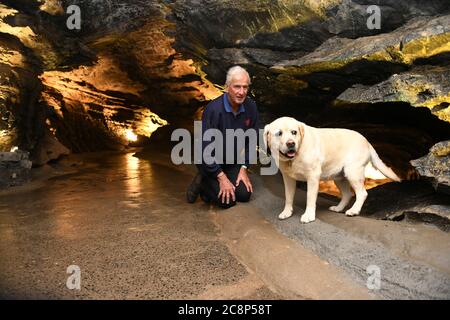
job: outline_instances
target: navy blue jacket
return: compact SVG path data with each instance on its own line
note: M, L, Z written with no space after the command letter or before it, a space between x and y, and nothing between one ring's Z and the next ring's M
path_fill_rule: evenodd
M218 129L222 133L224 146L222 163L215 158L214 163L210 164L206 164L202 156L201 171L205 174L215 177L222 171L222 167L226 159L226 150L225 146L226 142L226 129L231 129L256 130L256 137L258 137L259 119L256 103L251 99L247 97L243 104L239 108L236 114L233 113L230 105L227 99L226 93L211 101L207 106L203 112L202 121L202 137L205 131L212 128ZM233 154L234 164L238 163L240 153L245 152L244 162L239 164L245 164L247 167L250 163L250 157L249 152L256 152L256 150L249 150L249 146L248 139L245 139L245 150L237 150L238 146L235 139ZM205 141L202 138L202 155L206 147L215 141Z

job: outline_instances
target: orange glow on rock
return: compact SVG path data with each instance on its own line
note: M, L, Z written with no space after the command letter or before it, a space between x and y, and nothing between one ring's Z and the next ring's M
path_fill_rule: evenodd
M137 136L131 129L127 129L126 131L125 129L125 136L127 140L133 142L137 141Z

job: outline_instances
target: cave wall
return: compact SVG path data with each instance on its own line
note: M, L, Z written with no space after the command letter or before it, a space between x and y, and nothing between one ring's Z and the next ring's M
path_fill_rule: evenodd
M1 35L21 46L21 51L15 50L13 55L9 54L10 43L6 40L1 41L2 59L8 62L4 67L4 72L16 75L19 67L23 74L18 74L14 83L4 83L5 98L2 103L2 129L2 150L9 150L14 145L31 152L33 163L39 165L68 152L80 152L110 149L116 150L128 145L130 133L144 145L156 129L169 123L171 127L188 126L198 108L220 93L196 67L196 62L184 57L172 48L174 24L165 18L166 8L157 1L48 1L6 1L0 6L2 23ZM66 26L67 15L64 9L73 4L81 8L82 26L80 30L69 30ZM12 98L17 104L12 106L9 98L13 93L22 95L23 99ZM29 129L30 122L36 127L35 132ZM21 65L29 60L34 64Z

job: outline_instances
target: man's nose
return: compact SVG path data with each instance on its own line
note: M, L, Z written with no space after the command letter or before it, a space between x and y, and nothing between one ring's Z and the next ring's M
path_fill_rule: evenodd
M289 140L286 144L288 148L294 148L295 146L295 142L291 140Z

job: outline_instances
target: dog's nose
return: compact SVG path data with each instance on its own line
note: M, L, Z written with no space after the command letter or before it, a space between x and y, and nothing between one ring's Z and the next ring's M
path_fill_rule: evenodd
M287 147L290 148L294 148L295 146L295 142L291 141L288 141L286 144Z

